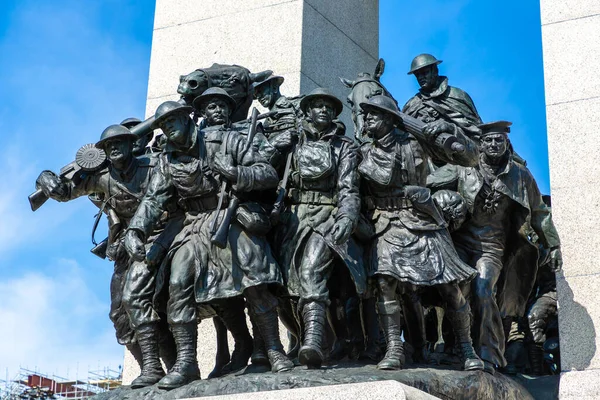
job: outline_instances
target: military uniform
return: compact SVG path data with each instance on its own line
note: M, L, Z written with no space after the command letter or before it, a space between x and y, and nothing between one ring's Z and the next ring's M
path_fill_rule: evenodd
M262 290L267 285L282 286L281 273L265 239L252 233L252 227L243 226L239 219L239 213L244 204L242 200L237 215L229 226L226 247L222 248L211 244L211 224L216 212L220 222L227 211L223 208L217 211L220 179L213 164L217 153L231 156L236 167L237 177L233 189L242 197L244 193L276 187L278 180L276 172L251 146L244 152L246 142L239 133L225 126L210 126L201 130L189 120L186 126L187 145L183 146L168 142L164 153L160 156L157 171L141 204L128 229L147 235L168 201L173 198L185 212L184 228L175 239L162 268L169 270L169 299L167 305L167 315L169 323L174 331L178 349L178 358L173 372L181 374L179 378L175 375L160 384L178 386L186 381L185 377L193 378L197 373L195 362L196 343L194 339L198 317L197 304L213 304L244 295L253 311L260 316L264 340L279 341L278 335L268 329L277 329L276 298L267 290ZM268 342L269 355L277 351L277 344ZM207 91L204 96L214 95ZM276 363L272 360L273 369Z
M429 170L428 155L417 140L406 132L393 128L387 132L385 123L402 120L393 100L385 96L375 96L359 105L367 115L366 124L370 121L370 114L383 115L381 124L373 129L374 141L361 146L362 160L358 168L362 179L363 207L369 220L374 226L374 234L368 252L369 275L377 279L379 294L378 309L382 326L388 343L386 355L378 365L380 369L400 369L404 361L403 348L400 338L400 305L395 296L398 281L406 287L432 286L436 288L447 304L449 317L454 329L465 360L465 369L482 369L484 364L474 354L469 333L470 322L468 305L457 286L459 282L469 281L476 275L476 271L461 260L455 250L445 222L428 189L424 187Z
M276 247L289 294L299 298L298 310L304 321L304 342L300 352L300 363L319 366L323 357L321 350L325 323L325 310L330 301L327 283L337 263L343 268L339 271L351 277L357 293L361 295L366 292L366 276L362 259L362 251L352 239L340 244L335 244L332 239L332 232L336 224L346 218L356 228L360 209L360 198L358 190L358 149L351 139L345 137L343 125L331 122L328 128L321 132L305 119L301 125L298 143L293 150L288 195L285 208L275 235ZM335 104L337 113L341 113L342 103L323 89L317 89L302 100L305 105L312 98L323 97Z
M426 154L416 140L409 134L396 129L381 139L365 144L361 148L362 160L358 168L362 178L363 203L370 220L374 222L376 236L369 255L369 275L381 274L391 276L405 283L420 286L429 286L471 280L477 272L461 261L455 251L445 223L425 188L423 194L412 198L404 191L407 186L424 186L428 171Z
M505 341L502 319L506 317L519 317L524 315L528 299L534 285L537 269L538 250L527 234L531 226L538 235L543 246L549 249L558 247L560 242L552 221L550 210L543 202L535 180L526 167L514 161L507 153L507 158L496 173L484 162L483 154L478 167L462 167L446 165L428 177L428 186L434 189L444 188L458 191L463 196L471 216L453 235L454 242L461 257L481 273L473 287L475 321L473 330L475 344L482 359L494 365L505 366L504 349Z
M246 154L241 154L241 149L245 143L237 132L221 128L217 128L200 131L192 125L189 135L194 139L190 148L183 152L168 149L161 155L156 176L151 183L148 191L129 228L149 233L154 222L159 218L165 203L171 198L176 197L180 206L187 212L183 229L176 238L169 252L167 261L171 266L171 284L168 308L168 317L171 324L191 322L196 320L196 303L207 303L239 295L247 288L265 283L281 284L281 276L274 260L255 255L257 247L252 244L252 238L236 223L232 224L229 233L229 244L225 250L210 245L210 223L218 201L219 180L210 168L211 159L223 145L227 147L227 154L231 154L238 163L239 172L236 190L240 192L264 189L277 185L277 178L273 169L258 157L252 148ZM219 210L221 220L225 210Z
M108 244L109 249L113 248L115 267L114 274L111 280L111 306L110 317L117 330L118 339L121 344L130 344L133 339L133 332L126 328L122 322L124 308L129 316L129 322L133 330L145 324L159 322L160 318L153 304L153 300L155 284L155 271L147 266L144 262L132 262L122 246L123 236L131 218L134 214L149 183L157 160L151 157L144 156L133 159L126 171L118 171L110 166L87 176L79 183L65 182L66 196L56 200L67 201L89 194L101 194L107 206L116 212L122 226L120 233L115 237L114 241ZM149 251L151 246L160 246L167 249L177 232L180 221L172 219L169 227L165 229L163 234L152 229L146 245Z
M130 159L125 170L118 169L111 164L106 168L90 173L86 173L78 183L71 181L58 181L60 189L51 196L59 201L68 201L84 195L93 194L103 202L104 208L113 211L119 219L120 231L110 233L107 253L115 262L115 272L111 280L111 309L110 316L116 327L118 335L127 335L124 340L131 340L133 336L128 329L134 330L141 354L142 374L132 382L132 386L141 387L156 383L164 374L159 359L159 323L161 319L153 302L155 293L156 269L144 260L140 261L132 261L123 246L124 234L155 171L156 158L144 156L136 158L130 153ZM171 218L169 223L153 225L149 230L145 244L146 250L150 251L152 247L167 249L181 226L178 218ZM96 146L102 148L110 141L127 141L131 151L135 137L128 129L120 125L113 125L106 128ZM165 362L169 367L173 364L171 348L172 341L166 341L164 331L162 337L162 350L166 350ZM123 309L127 313L129 329L125 327ZM38 179L41 185L44 180L44 172ZM165 254L155 248L153 254Z
M477 126L482 123L481 119L475 106L470 96L465 92L459 88L453 87L448 84L448 78L444 76L439 76L435 91L426 91L422 89L405 104L401 111L427 123L442 119L454 124L462 129L470 138L477 138L480 132Z

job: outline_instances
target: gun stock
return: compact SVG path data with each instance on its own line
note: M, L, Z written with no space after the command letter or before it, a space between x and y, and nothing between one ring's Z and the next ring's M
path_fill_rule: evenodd
M211 222L211 232L214 232L211 238L211 243L221 248L225 248L227 244L227 239L230 225L239 205L239 200L234 193L230 193L230 200L223 219L215 232L213 230L217 225L217 220L219 212L223 202L223 199L226 194L226 181L223 181L218 203L218 207L215 211L215 216ZM242 151L245 153L249 150L255 137L259 113L257 109L253 107L251 119L251 123L245 145Z
M287 194L287 186L289 178L291 168L291 164L293 155L293 148L288 154L284 171L284 175L280 183L278 190L278 194L272 210L270 216L271 223L274 227L279 221L280 214L283 210L285 198Z
M239 200L237 197L233 197L230 201L222 221L214 235L211 238L211 243L220 248L225 248L227 244L229 229L234 215L239 205Z
M28 196L28 198L31 208L34 212L42 206L48 199L48 198L43 192L41 189L37 189L35 192Z
M76 180L77 174L81 171L81 167L76 163L78 162L74 161L61 168L59 175L62 179L63 178L70 180ZM31 208L34 212L38 209L48 200L48 196L45 195L41 189L36 189L35 192L28 196L28 198Z

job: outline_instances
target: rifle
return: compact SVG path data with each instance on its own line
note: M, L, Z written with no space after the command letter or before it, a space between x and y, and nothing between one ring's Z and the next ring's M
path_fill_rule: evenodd
M283 210L285 198L287 194L287 190L288 182L291 171L291 166L293 155L293 148L287 156L283 177L279 184L277 191L277 197L270 215L271 224L274 226L279 222L279 218L282 210Z
M464 145L458 141L456 137L450 133L442 132L435 138L434 144L452 153L461 153L465 151ZM426 124L419 120L404 113L400 112L406 130L419 140L427 143L430 139L421 131Z
M235 214L239 205L239 198L232 193L230 193L230 200L223 219L217 229L218 216L224 200L225 196L227 196L227 181L223 180L220 191L217 209L213 218L210 231L212 235L210 242L220 248L225 248L227 244L227 239L232 218ZM246 140L245 146L242 151L242 157L250 148L255 137L259 113L257 109L253 108L252 112L251 123ZM223 143L221 148L224 155L226 147Z
M106 154L102 149L96 148L94 144L88 144L81 147L76 153L75 160L62 168L61 169L59 174L60 178L74 182L76 184L80 182L84 172L94 172L104 167L106 160ZM35 192L28 196L28 198L32 211L36 211L38 209L49 199L39 187Z
M108 243L115 243L117 236L121 230L122 225L119 217L112 207L108 206L108 200L104 201L100 200L96 195L90 195L89 199L100 209L96 215L92 230L92 242L94 246L90 251L95 255L103 259L107 257L106 251L108 247ZM106 213L109 227L108 237L103 240L99 243L96 242L95 237L95 233L102 215L104 212Z

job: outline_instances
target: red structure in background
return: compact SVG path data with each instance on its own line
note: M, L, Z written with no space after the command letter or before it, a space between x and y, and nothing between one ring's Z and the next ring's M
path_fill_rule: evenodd
M32 387L48 388L55 394L65 398L85 398L93 396L98 393L88 391L77 387L76 385L86 385L88 382L78 381L71 381L59 382L44 376L37 374L32 374L27 376L27 386Z
M122 377L121 372L121 366L117 371L106 368L102 370L87 372L88 380L69 380L59 377L46 375L39 372L21 368L17 376L12 379L0 380L0 399L15 399L44 400L61 399L82 400L90 398L100 393L114 389L121 386Z

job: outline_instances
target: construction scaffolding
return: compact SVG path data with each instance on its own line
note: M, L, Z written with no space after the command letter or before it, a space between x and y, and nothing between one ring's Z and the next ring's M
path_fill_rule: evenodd
M113 370L107 368L97 371L88 371L88 380L69 380L53 375L52 376L41 374L40 372L21 368L17 376L13 379L0 380L0 400L9 400L66 399L87 399L97 394L111 390L121 386L122 376L122 372Z

